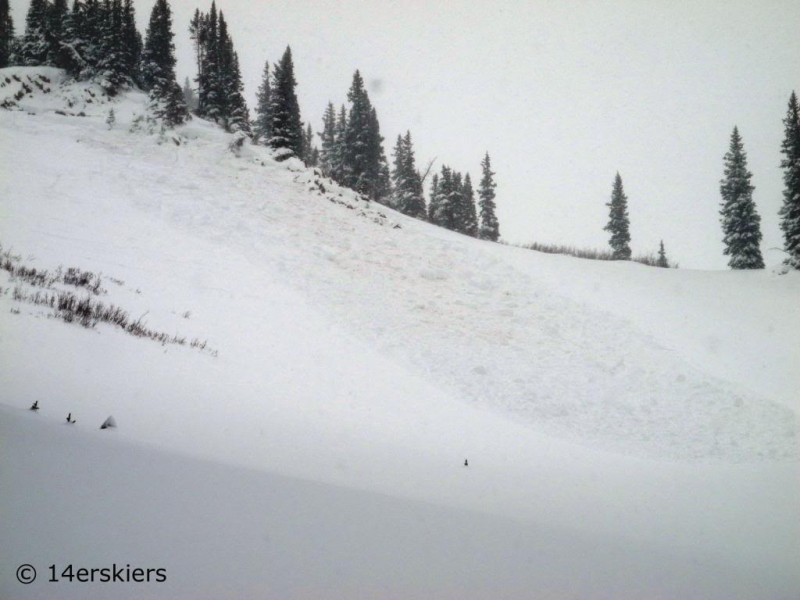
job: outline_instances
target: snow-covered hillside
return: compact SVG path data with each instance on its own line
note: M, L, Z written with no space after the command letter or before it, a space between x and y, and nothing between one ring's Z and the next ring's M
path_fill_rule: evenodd
M90 329L48 318L49 308L13 301L14 287L33 294L34 288L0 271L0 422L4 447L0 471L1 547L2 565L95 562L118 552L117 562L172 560L170 586L120 587L120 597L674 598L792 598L799 586L800 536L797 422L800 361L799 274L671 271L547 255L465 238L364 201L293 161L277 164L263 147L231 148L232 138L201 120L166 134L144 118L145 97L137 92L75 104L87 95L48 70L0 70L0 80L45 75L54 83L48 93L35 87L1 114L0 244L24 265L54 271L60 265L103 273L103 302L116 304L160 333L207 341L208 351L133 337L105 323ZM90 586L20 585L5 566L0 573L0 593L10 598L107 597ZM113 413L119 430L93 433ZM0 89L0 102L20 93L10 84ZM54 425L72 412L76 425ZM38 400L40 413L21 412ZM118 523L135 518L135 531ZM63 509L76 518L57 519Z

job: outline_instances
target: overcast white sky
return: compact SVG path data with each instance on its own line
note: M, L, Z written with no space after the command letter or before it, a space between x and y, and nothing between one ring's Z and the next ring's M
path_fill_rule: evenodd
M724 268L718 210L722 162L733 126L738 124L748 155L764 237L763 249L783 245L776 213L781 204L780 144L789 93L800 90L800 3L796 0L721 1L631 0L598 1L294 0L283 2L219 0L239 55L251 111L265 60L277 61L288 43L292 45L302 116L318 130L327 100L343 103L355 68L362 70L378 113L389 159L396 134L411 130L420 165L432 158L478 178L482 154L489 150L497 176L498 210L503 238L513 242L541 241L605 248L607 209L614 174L619 169L629 198L633 253L653 251L663 237L669 255L688 268ZM180 79L196 70L186 27L195 7L207 12L211 1L172 0ZM23 29L28 0L11 0L17 30ZM138 19L143 33L153 1L136 0Z

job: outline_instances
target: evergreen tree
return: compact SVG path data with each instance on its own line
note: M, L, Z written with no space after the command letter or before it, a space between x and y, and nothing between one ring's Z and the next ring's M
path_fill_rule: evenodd
M392 174L392 178L394 201L394 206L399 212L415 218L426 219L427 214L420 175L416 168L413 147L410 132L406 132L405 137L398 136L394 152L394 168Z
M383 147L383 143L376 111L371 103L359 71L356 71L347 97L351 105L347 121L347 127L343 147L344 179L342 183L373 200L384 202L391 196L391 176Z
M274 67L271 97L272 135L269 141L269 146L278 151L279 158L286 158L293 156L303 158L303 132L299 106L295 89L297 84L295 78L291 50L288 46L280 62Z
M781 219L780 226L783 232L785 242L784 246L788 256L786 263L796 269L800 269L800 110L797 97L793 90L790 98L786 118L784 119L785 135L780 152L786 157L781 161L781 167L784 171L784 202L779 212Z
M724 157L725 169L725 177L720 183L722 202L720 211L725 245L724 254L730 256L728 265L733 269L760 269L765 267L760 248L762 236L760 229L760 219L751 195L754 189L750 182L752 175L747 169L747 162L742 140L737 127L733 128L729 150Z
M84 7L80 0L74 0L72 9L65 17L65 22L63 28L63 39L62 50L60 57L64 69L74 77L79 77L82 71L88 67L83 55L85 54L85 44L82 37L85 17L84 11Z
M121 32L124 66L125 72L129 79L135 83L140 83L140 75L139 71L143 46L142 37L136 27L136 22L135 11L132 0L125 0L122 7L121 28Z
M369 173L368 160L369 162L371 106L360 72L357 70L354 75L352 84L347 97L351 105L347 121L347 129L344 144L344 161L347 172L343 184L368 197L371 188L370 175L375 175L374 171Z
M610 245L613 252L612 256L614 260L629 260L631 256L629 226L629 219L627 205L627 197L624 192L621 176L617 172L613 186L611 201L605 205L610 209L609 221L604 230L611 232Z
M225 130L231 132L241 132L251 135L249 112L243 93L243 83L239 65L238 54L233 49L232 41L228 38L227 48L230 55L230 60L226 65L226 71L224 77L224 92L227 98L226 106L227 110L227 116L225 120Z
M190 24L190 34L195 44L198 63L198 114L207 119L217 122L224 117L222 106L224 96L221 87L219 60L220 53L218 31L218 17L215 2L212 1L210 12L206 15L197 10Z
M47 34L48 47L47 64L61 68L66 68L65 59L62 50L62 43L64 40L66 32L65 30L66 18L69 13L69 9L67 4L67 0L53 0L53 3L48 6L48 13Z
M370 195L371 198L378 202L385 203L389 201L392 193L391 184L391 175L384 149L383 144L384 139L381 135L376 109L373 106L370 113L370 164L375 166L375 176Z
M669 262L666 256L663 240L660 241L660 246L658 254L658 257L656 265L662 268L669 268Z
M439 193L439 178L438 174L434 173L431 182L431 186L430 201L428 205L428 219L431 223L436 224L438 215L441 210L441 197Z
M188 77L186 77L182 91L185 104L190 111L196 111L198 104L197 97L194 90L191 86L191 83Z
M332 102L329 102L323 116L323 130L319 135L321 139L321 149L319 155L319 165L324 175L330 177L332 176L335 159L336 129L336 111Z
M332 157L332 169L331 176L337 183L344 184L349 178L349 167L346 161L347 151L347 138L348 120L346 107L342 104L336 125L335 139Z
M498 220L496 216L495 191L496 185L494 181L494 177L495 173L491 170L491 163L488 151L481 163L482 171L482 177L479 185L478 196L479 196L480 220L479 237L484 240L497 241L500 237Z
M257 93L256 117L253 128L254 137L257 143L265 143L271 138L271 88L269 68L269 61L266 61L262 76L262 81Z
M0 68L5 68L11 64L12 51L15 33L13 21L10 13L9 0L0 0Z
M478 237L478 222L475 201L475 196L470 176L467 172L464 179L464 183L462 195L463 197L463 222L462 229L464 234L474 237Z
M453 214L453 202L455 191L455 180L453 171L447 166L443 164L440 175L436 182L436 195L431 197L430 216L430 221L434 224L443 228L452 229L454 221Z
M182 91L175 78L175 64L171 10L167 0L156 0L151 14L142 56L141 78L143 88L150 93L151 106L156 116L162 118L166 126L171 127L183 123L188 117L188 111L184 102Z
M319 160L319 150L314 143L314 132L311 123L308 123L305 131L303 140L304 144L303 157L305 164L309 167L317 167Z
M17 61L24 66L35 66L46 65L50 49L48 29L49 23L49 5L47 0L31 0L26 17L26 29L17 51Z
M124 86L131 83L130 72L130 58L124 45L123 14L122 0L105 0L103 8L104 20L102 24L100 43L100 59L97 65L98 74L101 78L100 84L109 95L113 96Z

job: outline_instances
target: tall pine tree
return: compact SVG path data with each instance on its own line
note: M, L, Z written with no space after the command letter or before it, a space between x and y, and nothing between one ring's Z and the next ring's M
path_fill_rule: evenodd
M474 237L478 237L478 224L474 192L473 187L469 173L465 174L462 196L463 208L462 216L463 220L462 229L464 234Z
M661 240L658 254L658 258L656 264L656 266L663 268L669 268L669 262L666 255L663 240Z
M383 147L383 143L376 111L371 103L361 73L357 70L354 74L352 83L347 96L348 100L351 104L343 147L344 179L342 183L370 199L382 202L388 201L391 191L390 171Z
M150 92L151 107L155 115L163 120L164 124L169 127L181 124L188 118L188 113L181 89L176 80L174 70L175 64L171 10L167 0L157 0L152 10L142 55L141 77L143 89Z
M270 138L272 130L271 113L271 97L270 66L269 61L266 61L262 75L262 81L258 89L256 98L257 100L255 112L256 116L253 128L253 132L256 143L266 144Z
M779 212L781 219L780 226L783 232L785 242L784 246L788 256L786 263L796 269L800 269L800 108L794 90L790 97L786 118L784 119L785 135L782 143L781 152L785 157L781 162L781 167L784 171L784 202Z
M413 147L410 132L406 132L405 137L398 136L394 151L394 167L392 173L393 200L394 208L400 212L409 216L420 219L426 219L427 214L420 175L416 168Z
M35 66L46 65L50 49L48 29L49 25L49 5L47 0L31 0L26 17L26 28L18 49L16 59L18 63L27 66Z
M349 168L346 161L346 147L347 141L348 119L346 107L343 104L340 109L336 125L334 146L332 156L332 169L331 176L336 182L344 185L348 179Z
M335 160L336 128L336 111L332 102L329 102L323 116L323 131L319 133L321 141L321 146L319 164L322 171L325 176L332 177Z
M609 242L612 249L612 258L615 260L629 260L631 256L629 225L630 225L627 204L627 197L624 192L621 176L617 173L614 181L611 200L607 205L610 210L609 221L604 229L612 234Z
M293 157L303 158L303 130L296 90L297 83L295 77L291 49L288 45L281 60L274 68L271 95L272 136L269 141L270 147L277 151L278 159Z
M747 162L742 140L737 127L734 127L731 137L729 150L724 157L725 177L720 183L722 203L720 212L725 246L724 254L730 256L728 265L733 269L764 269L764 263L760 249L762 235L760 229L760 217L757 213L752 194L754 188L750 182L752 175L747 169Z
M9 0L0 0L0 68L4 68L10 65L13 45L15 33L13 21L10 13Z
M482 175L478 190L479 202L480 225L478 235L480 239L493 241L497 241L500 236L498 220L496 216L495 192L496 184L493 179L495 174L491 169L491 163L488 151L481 163Z

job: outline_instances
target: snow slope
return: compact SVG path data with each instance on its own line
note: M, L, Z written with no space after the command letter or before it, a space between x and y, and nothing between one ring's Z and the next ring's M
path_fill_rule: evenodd
M243 550L230 540L260 513L251 496L275 489L286 501L283 567L266 581L254 562L241 566L241 597L307 597L295 568L333 596L449 598L461 584L477 597L529 597L532 589L547 597L614 597L715 598L790 598L799 587L800 536L797 432L800 276L791 274L674 271L553 256L468 239L369 204L292 162L276 164L265 149L248 146L232 153L229 136L198 120L167 136L134 119L144 111L144 96L131 92L113 102L117 123L108 131L106 98L80 106L86 118L59 114L69 90L35 93L19 101L20 111L1 111L0 242L40 269L73 266L103 272L107 297L156 329L206 340L216 354L137 339L105 325L89 330L48 319L46 310L12 302L7 272L0 273L0 403L19 409L39 400L41 413L0 412L6 457L0 476L1 499L17 523L62 536L52 546L30 541L23 527L4 525L4 564L21 563L24 549L45 563L108 556L122 538L88 536L78 551L72 528L37 520L25 510L34 497L47 512L65 502L113 523L131 513L132 500L186 472L186 485L168 486L171 496L153 498L142 518L137 546L147 558L180 554L176 540L198 520L174 517L175 540L160 516L205 493L219 498L236 480L248 491L231 495L247 507L235 519L217 503L203 504L202 550L178 558L185 587L147 589L148 594L197 597L185 574L195 556L231 556L226 564L204 566L207 585L220 584ZM340 543L308 550L308 531L319 529L328 498L356 521L373 506L378 523L391 522L397 512L403 525L378 536L374 521L334 531ZM58 498L37 492L57 468L41 466L47 456L69 456L85 465L80 486L58 485ZM483 554L459 535L473 521L498 558L479 560L480 587L458 567ZM304 561L336 552L352 557L336 585ZM136 462L136 481L91 475L103 459L110 465ZM415 528L402 545L393 541L423 512L423 522L443 522L435 544ZM378 542L391 550L375 581L357 559L375 555ZM0 590L18 598L39 597L2 570ZM112 441L92 433L110 413L120 423ZM79 421L71 430L49 425L71 411ZM514 530L532 543L526 554L508 540ZM82 506L83 490L94 490L98 499ZM569 586L576 572L599 574ZM419 547L430 548L432 561L419 560ZM1 70L27 76L37 70Z

